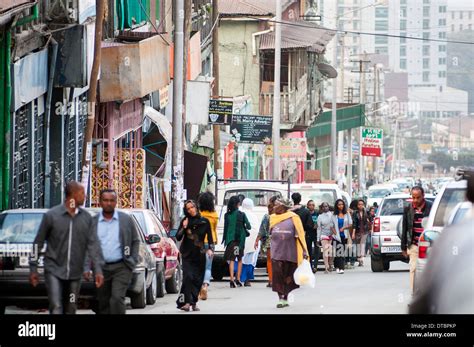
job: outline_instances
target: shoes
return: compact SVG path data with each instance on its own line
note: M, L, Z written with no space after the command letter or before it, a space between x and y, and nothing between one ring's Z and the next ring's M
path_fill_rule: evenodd
M230 281L230 288L236 288L236 285L234 281Z
M269 281L266 287L268 288L272 288L272 283L270 282Z
M363 263L364 262L359 262L359 265L357 266L362 267L364 266Z
M341 270L338 268L336 269L336 273L338 273L339 274Z
M188 312L191 310L191 305L189 304L185 304L184 306L180 307L180 310Z
M315 268L312 268L312 272L315 273L317 272L317 267L313 267Z
M192 305L192 310L195 311L200 311L200 309L198 308L196 304Z
M239 287L240 287L244 286L242 284L239 280L235 280L235 284Z
M251 284L249 280L246 280L244 283L244 287L251 287Z
M277 308L281 308L288 307L289 305L289 304L287 300L280 300L278 304L277 303Z
M203 286L200 291L199 295L199 299L202 300L207 300L207 286Z
M339 274L344 274L344 270L341 269L339 272Z

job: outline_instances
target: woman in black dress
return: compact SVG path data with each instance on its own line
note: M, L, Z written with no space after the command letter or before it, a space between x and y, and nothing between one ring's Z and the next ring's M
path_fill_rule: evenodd
M179 296L177 300L177 307L184 311L199 311L196 305L198 300L199 292L202 286L204 277L206 258L206 251L212 257L213 249L204 250L204 240L207 234L208 241L210 245L214 244L209 221L201 216L195 202L191 200L187 200L184 205L184 211L185 217L181 222L176 237L178 241L182 241L180 247L183 269L183 280Z

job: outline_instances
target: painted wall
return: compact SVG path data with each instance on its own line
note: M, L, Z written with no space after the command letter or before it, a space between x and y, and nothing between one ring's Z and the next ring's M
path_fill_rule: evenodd
M258 114L259 106L260 80L260 68L258 52L259 40L257 36L257 54L254 58L252 54L252 34L261 30L257 24L249 21L239 21L221 20L219 28L219 64L220 73L219 80L221 96L231 97L243 95L251 95L252 101L252 114Z

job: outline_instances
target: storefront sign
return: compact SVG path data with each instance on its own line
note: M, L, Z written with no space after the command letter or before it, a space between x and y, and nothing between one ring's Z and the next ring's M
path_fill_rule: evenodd
M233 111L233 101L229 101L216 99L211 99L209 103L209 124L221 124L230 125L231 118Z
M271 116L251 115L233 115L231 125L230 127L231 133L236 142L247 143L268 143L271 141L272 133L272 122L273 120Z
M373 156L378 157L382 156L383 134L383 129L371 128L366 128L361 128L362 138L362 156Z

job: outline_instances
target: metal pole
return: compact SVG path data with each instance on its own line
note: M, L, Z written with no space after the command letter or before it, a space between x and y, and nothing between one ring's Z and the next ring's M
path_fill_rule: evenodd
M218 96L219 94L219 46L218 25L215 24L218 19L218 0L213 0L213 4L212 13L213 20L212 22L214 27L212 37L212 46L213 66L214 86L213 91L213 95ZM213 125L213 131L214 153L214 172L217 173L220 168L220 125Z
M273 179L279 180L281 176L280 159L279 155L280 139L280 84L281 62L281 21L282 19L281 0L276 0L276 12L275 35L275 51L274 80L274 93L273 116L273 129L272 133L273 155Z
M347 191L351 198L352 196L352 130L350 127L348 130L348 143L347 148L348 152L347 173Z
M172 151L172 181L171 204L171 229L178 229L180 220L180 211L182 196L183 166L183 145L182 141L183 137L182 126L183 122L182 118L183 110L183 78L184 38L184 0L176 0L174 3L175 22L174 43L174 60L173 93L173 106Z
M331 156L330 160L331 166L330 175L332 180L337 180L337 159L336 155L337 147L337 89L337 79L333 79L332 90L332 106L331 129ZM337 53L338 33L336 30L336 34L334 39L333 60L333 64L337 70ZM338 20L336 17L336 28L338 28Z
M395 129L394 140L393 145L392 156L392 160L390 176L390 180L393 180L394 178L395 159L396 155L396 148L398 132L398 118L396 118Z
M96 5L97 9L95 29L94 56L91 74L90 85L88 96L88 111L89 111L83 145L82 160L82 183L86 189L87 192L89 177L91 170L90 166L92 157L92 138L95 121L95 117L97 94L97 89L101 59L101 47L104 15L105 9L105 0L96 0Z

